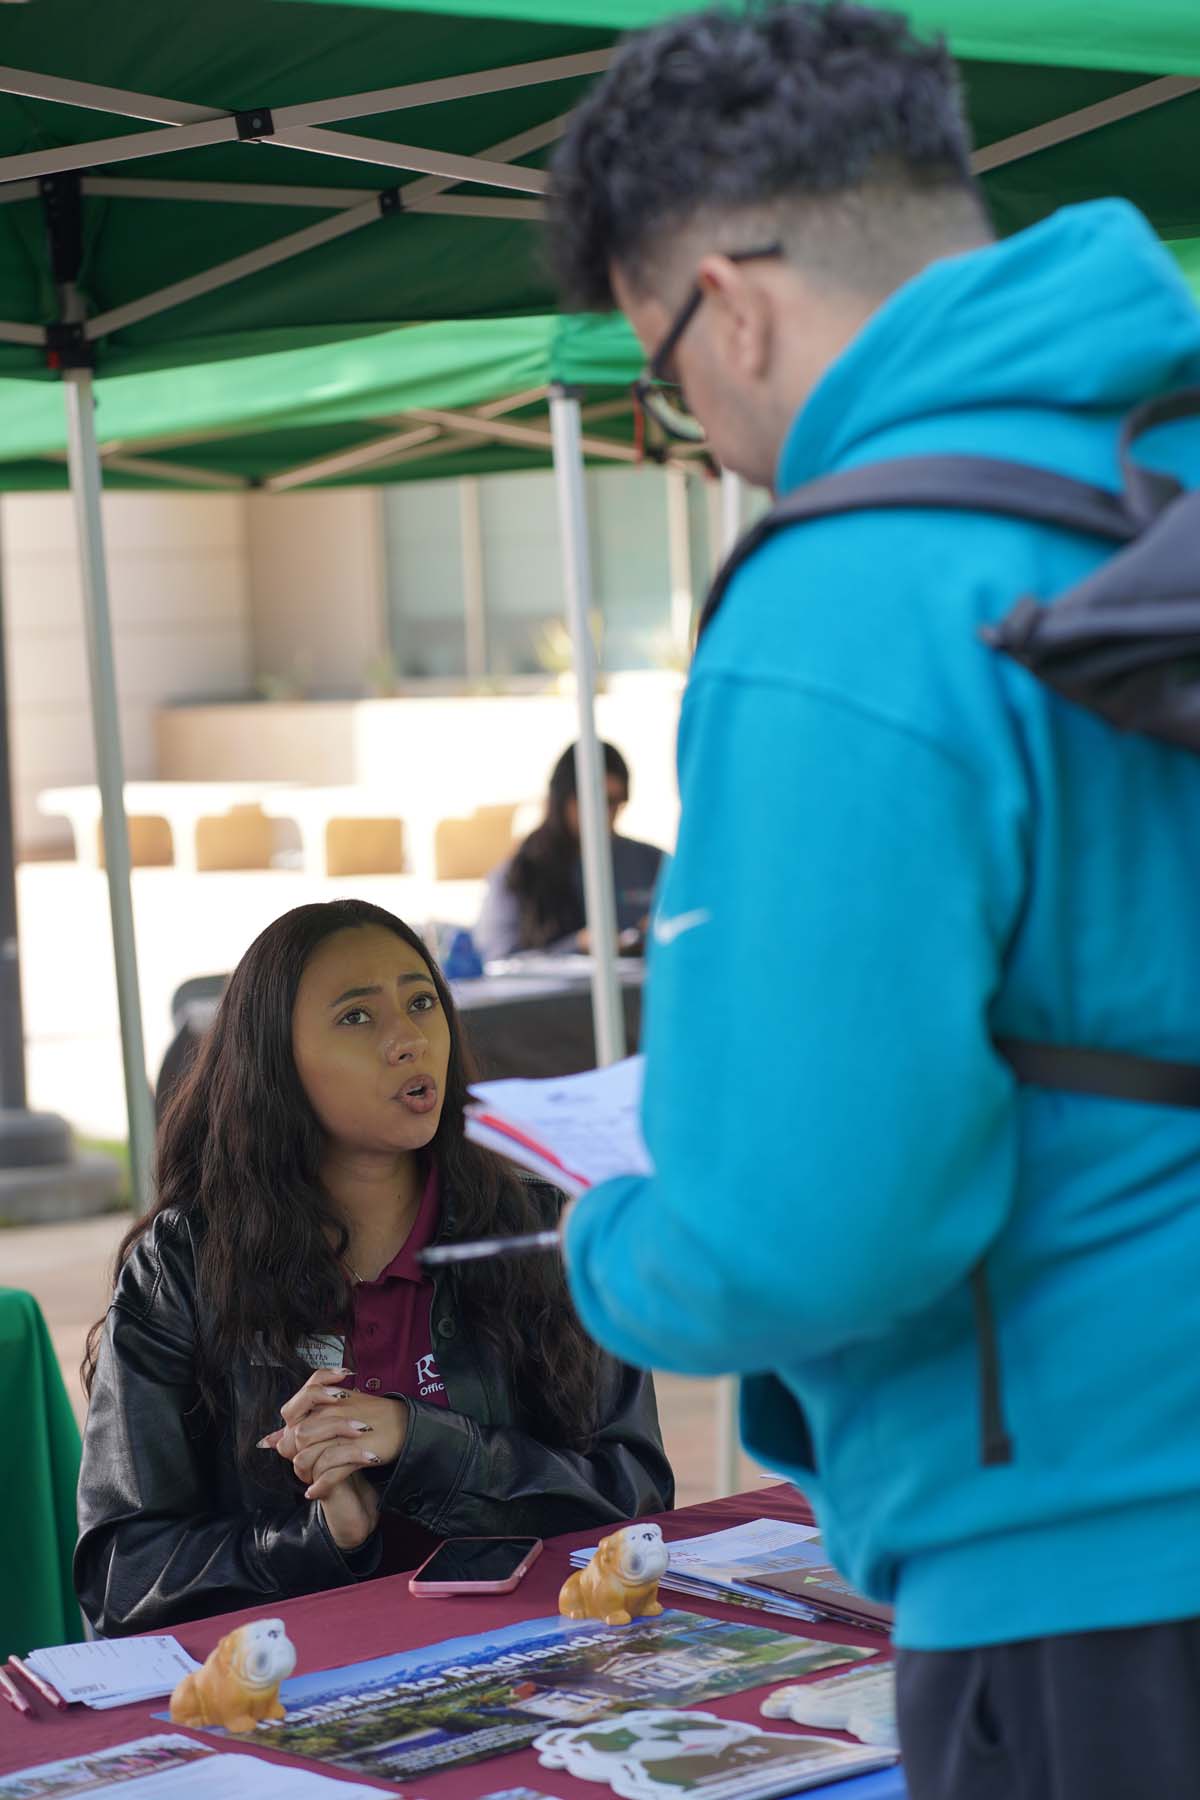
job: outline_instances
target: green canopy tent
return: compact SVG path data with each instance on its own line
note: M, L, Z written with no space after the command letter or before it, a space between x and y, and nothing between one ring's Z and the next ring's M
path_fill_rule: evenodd
M79 518L95 725L135 1159L144 1182L149 1150L114 686L99 506L100 470L91 409L92 369L178 367L258 350L329 343L407 321L543 311L551 295L536 249L544 155L586 82L606 65L617 32L685 8L682 0L457 0L451 5L349 7L292 0L213 0L134 30L125 0L40 0L6 12L0 99L0 373L35 375L48 365L66 377L71 477ZM1118 191L1136 200L1168 238L1200 237L1196 140L1200 116L1200 50L1192 0L1110 0L1099 19L1089 0L912 0L917 25L944 29L964 68L980 171L1002 230L1024 225L1063 201ZM602 945L612 916L599 758L590 713L579 401L562 391L550 403L581 676L581 796L589 918ZM602 1055L620 1045L616 981L598 958L595 994Z
M598 464L666 458L668 445L643 446L630 389L642 362L638 344L622 318L529 316L490 321L457 321L408 327L332 346L317 346L174 370L98 376L94 388L96 434L106 485L115 487L256 488L279 492L328 483L412 480L548 467L552 445L546 410L553 388L565 385L580 397L585 459ZM66 423L57 390L49 384L0 378L0 488L52 488L66 485Z
M122 0L39 0L35 8L5 13L5 53L13 65L0 76L0 369L33 376L46 362L66 375L71 483L77 500L99 782L101 786L132 1143L140 1191L146 1192L152 1132L145 1083L99 498L100 475L91 414L91 367L172 367L259 350L331 342L412 320L502 315L543 309L548 285L535 253L537 201L547 179L535 162L605 55L606 35L566 24L506 22L487 29L458 15L353 20L262 0L218 0L135 31ZM600 757L590 725L590 668L581 664L581 806L590 845L602 844L605 825ZM579 402L564 392L553 404L566 503L578 506ZM619 1052L621 1012L615 970L599 957L594 998L604 1056ZM601 944L614 913L608 858L590 849L586 864L589 909ZM587 613L585 542L577 517L569 522L568 588Z

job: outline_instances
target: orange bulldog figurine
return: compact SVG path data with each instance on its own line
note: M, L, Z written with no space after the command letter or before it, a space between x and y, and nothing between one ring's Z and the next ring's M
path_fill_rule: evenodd
M659 1525L633 1524L602 1539L589 1564L569 1577L559 1594L559 1613L573 1621L588 1618L601 1620L610 1625L626 1625L635 1617L661 1615L663 1608L657 1599L658 1582L668 1569L669 1555Z
M262 1719L282 1720L286 1713L278 1697L279 1684L294 1672L297 1654L280 1619L255 1620L223 1636L200 1669L183 1677L171 1696L170 1717L174 1723L195 1728L220 1727L234 1734L249 1733Z

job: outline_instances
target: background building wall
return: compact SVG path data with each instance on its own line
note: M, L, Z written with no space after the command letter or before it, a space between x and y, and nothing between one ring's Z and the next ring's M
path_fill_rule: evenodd
M132 779L155 775L154 717L171 702L247 695L253 686L246 541L246 499L240 495L182 495L117 493L103 500L122 735L127 772ZM67 494L6 495L0 502L0 580L6 637L16 832L22 854L47 854L70 846L65 822L41 817L35 795L45 787L93 782L95 766L73 508Z
M362 694L385 647L381 490L351 488L298 494L250 495L247 500L250 612L254 665L257 678L268 687L294 689L322 698Z

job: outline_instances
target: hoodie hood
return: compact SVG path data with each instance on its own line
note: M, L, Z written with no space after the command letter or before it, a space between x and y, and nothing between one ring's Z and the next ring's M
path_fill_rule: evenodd
M1180 270L1142 215L1124 200L1104 200L1062 209L1036 226L999 242L931 265L887 299L818 383L783 444L777 486L783 492L848 461L863 460L866 446L885 433L948 415L1021 408L1125 411L1153 394L1200 381L1200 312Z

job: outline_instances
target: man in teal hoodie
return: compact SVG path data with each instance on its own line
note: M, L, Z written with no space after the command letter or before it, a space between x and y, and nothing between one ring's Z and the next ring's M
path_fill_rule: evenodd
M575 1207L565 1237L573 1294L587 1328L627 1361L694 1374L739 1373L746 1445L811 1496L835 1561L865 1592L895 1604L906 1771L914 1796L1058 1800L1200 1792L1200 1114L1018 1086L993 1039L1013 1037L1200 1063L1200 758L1111 727L1060 699L982 643L980 629L1028 594L1052 600L1110 554L1097 539L1008 517L910 510L849 515L777 532L742 566L699 647L681 716L679 849L658 896L648 1005L645 1128L657 1174L607 1183ZM627 311L661 379L680 381L721 463L782 494L819 475L899 456L959 452L1018 460L1116 487L1119 421L1144 399L1200 382L1200 315L1173 263L1137 212L1118 200L1075 206L997 244L973 184L952 64L887 12L796 4L683 18L630 42L576 115L556 163L551 242L570 299ZM996 1367L1011 1453L980 1452L980 1353L970 1276L983 1260L994 1313ZM1146 439L1144 459L1200 484L1200 427L1180 422Z

